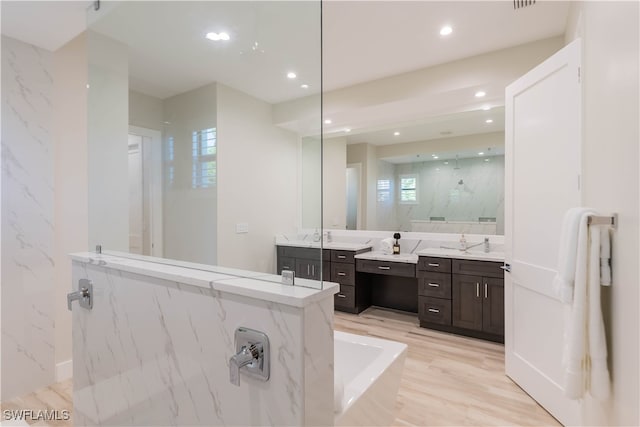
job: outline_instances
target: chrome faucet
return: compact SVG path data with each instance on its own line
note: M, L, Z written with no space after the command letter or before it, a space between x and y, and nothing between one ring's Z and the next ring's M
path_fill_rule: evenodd
M329 229L326 233L326 239L327 243L331 243L332 241L332 235L330 230Z
M240 386L240 368L251 364L260 359L263 352L262 344L252 344L249 346L243 346L240 352L231 357L229 365L230 371L230 382L236 386Z
M484 251L485 253L489 253L490 251L490 245L489 238L487 237L485 237L484 242Z
M240 371L246 375L264 381L268 381L270 374L270 348L268 336L262 332L243 327L238 327L235 332L235 344L236 354L229 359L230 382L236 386L240 386Z

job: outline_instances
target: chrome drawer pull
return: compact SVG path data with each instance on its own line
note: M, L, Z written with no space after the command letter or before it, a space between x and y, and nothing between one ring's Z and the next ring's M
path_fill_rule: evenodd
M346 259L346 256L344 255L337 255L337 258L342 259Z
M428 266L433 267L438 267L441 265L438 263L428 263Z
M428 283L428 286L433 287L439 287L440 285L436 283Z
M440 311L438 309L430 308L427 310L432 313L439 313Z
M379 266L378 269L383 270L390 270L390 267L386 266Z
M284 269L290 270L291 268L288 266L283 266L283 270Z
M479 283L476 283L476 297L480 298L478 297L480 297L480 293L479 288L480 287Z
M346 296L342 294L338 294L336 295L340 298L346 298Z
M340 276L346 276L346 273L342 272L338 272L337 275Z

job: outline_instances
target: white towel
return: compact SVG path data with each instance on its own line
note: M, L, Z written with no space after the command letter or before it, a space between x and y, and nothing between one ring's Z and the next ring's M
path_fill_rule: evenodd
M573 299L573 289L576 270L576 264L578 248L578 234L581 218L587 214L595 212L591 209L578 207L580 208L570 208L564 216L559 245L557 274L553 281L553 287L563 303L570 303ZM584 246L586 250L587 243L585 234Z
M391 238L387 238L380 241L380 250L381 250L383 254L387 254L388 255L393 253L393 248L394 240Z
M606 286L611 286L611 268L610 264L611 252L611 246L610 227L602 227L601 230L600 257L600 279L601 285Z
M581 399L587 391L596 399L606 399L610 392L609 375L606 362L607 354L605 333L600 303L601 266L601 230L596 226L588 227L588 216L594 214L592 210L580 208L580 210L571 209L566 215L560 249L570 251L564 255L570 257L572 253L573 241L575 241L575 266L572 283L570 271L561 272L560 267L569 268L566 261L559 257L559 270L555 282L562 297L569 297L570 313L568 322L566 326L563 362L566 396L573 399ZM576 236L565 236L567 230L577 232ZM577 229L572 223L579 214Z

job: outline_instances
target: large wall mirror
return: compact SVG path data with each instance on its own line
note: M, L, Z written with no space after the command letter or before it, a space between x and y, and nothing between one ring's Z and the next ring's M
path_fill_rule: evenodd
M91 8L88 14L89 93L90 245L101 244L104 250L204 264L226 274L260 276L276 273L276 236L296 234L301 227L301 204L309 205L310 227L321 229L320 157L301 155L308 152L321 153L321 138L308 136L321 134L321 14L320 2L150 1L146 2L103 2L98 11ZM304 97L308 114L293 127L288 126L279 112L282 104Z

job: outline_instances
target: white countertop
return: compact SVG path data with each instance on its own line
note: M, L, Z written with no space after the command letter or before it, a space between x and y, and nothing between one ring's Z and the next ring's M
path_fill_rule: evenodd
M388 254L378 251L374 251L370 252L367 252L355 255L355 259L362 259L384 261L417 264L418 260L418 255L409 253L401 253L397 255Z
M251 272L246 271L246 278L239 275L224 274L214 271L217 267L189 263L189 267L168 264L166 259L159 259L155 263L153 257L144 257L144 260L91 252L70 254L71 259L76 262L167 280L180 283L277 303L297 307L304 307L312 303L331 296L339 291L339 284L323 281L323 289L313 289L308 287L283 285L277 280L280 276L270 274ZM295 278L297 283L310 282L309 286L318 282L305 279ZM245 273L241 270L233 270L234 272ZM221 268L222 272L232 270ZM196 268L201 265L202 269Z
M504 252L492 252L486 253L482 251L477 251L473 250L467 251L463 251L455 249L435 248L427 248L416 252L417 255L422 256L428 256L450 258L465 259L485 261L491 261L504 262Z
M352 251L357 251L372 248L371 244L358 243L338 242L324 242L322 245L322 249L328 249ZM275 242L277 246L286 246L306 248L320 248L321 246L321 242L313 242L301 240L289 240L279 239Z

